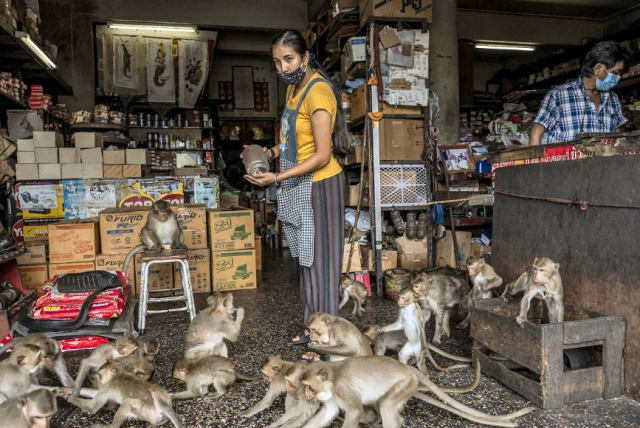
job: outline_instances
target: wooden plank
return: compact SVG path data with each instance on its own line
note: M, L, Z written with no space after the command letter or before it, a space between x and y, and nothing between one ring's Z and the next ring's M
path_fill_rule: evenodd
M509 388L515 391L539 407L549 410L551 409L545 407L541 384L510 370L500 363L492 359L477 349L472 349L472 357L475 364L480 363L483 373L494 378Z
M526 323L521 327L517 325L514 318L510 318L490 312L481 310L476 307L471 307L471 337L489 349L539 374L543 371L542 344L543 330L560 330L560 325L534 325L530 323Z
M544 157L545 150L545 146L539 145L541 146L534 146L520 147L492 154L488 156L489 162L494 163L527 159L542 157ZM566 143L562 145L567 145Z
M564 398L564 389L563 385L564 381L563 371L564 367L563 354L563 331L562 324L551 324L546 328L542 328L542 357L543 367L541 375L541 382L543 389L545 408L557 408L562 407L565 403Z
M603 367L593 367L591 368L564 372L564 386L563 391L565 404L581 402L582 401L603 398L603 384L604 372Z
M622 318L618 316L594 318L577 321L566 321L564 324L564 344L575 344L603 340L609 335L612 329L624 324Z
M604 398L608 399L618 397L622 394L624 382L624 367L623 352L625 337L625 323L621 319L616 322L610 322L611 331L607 336L603 352L604 380Z

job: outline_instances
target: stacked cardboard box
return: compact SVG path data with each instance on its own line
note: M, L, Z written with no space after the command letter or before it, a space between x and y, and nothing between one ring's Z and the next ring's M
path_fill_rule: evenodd
M15 177L15 164L14 155L17 150L17 146L11 141L3 136L0 135L0 176L6 176Z
M212 289L210 262L211 257L209 249L207 245L207 213L205 205L201 204L184 204L184 205L172 207L172 209L175 213L184 236L186 245L189 249L188 256L190 275L190 280L193 293L210 293ZM174 267L174 281L176 288L182 288L182 275L180 265L176 264Z
M256 267L256 256L254 226L254 211L250 209L236 209L232 210L208 210L209 247L211 252L211 268L214 291L246 289L256 288L257 284Z
M38 241L34 242L26 243L26 252L16 259L23 288L34 289L40 288L48 278L48 268L47 263L48 245L48 241Z
M77 273L95 270L95 260L100 251L100 244L99 223L94 219L88 219L84 220L76 219L62 221L49 225L49 274L51 277L65 273Z
M62 147L64 142L62 134L55 132L47 132L33 131L33 139L19 139L17 143L18 151L16 170L16 180L57 180L61 179L61 167L58 161L58 148Z

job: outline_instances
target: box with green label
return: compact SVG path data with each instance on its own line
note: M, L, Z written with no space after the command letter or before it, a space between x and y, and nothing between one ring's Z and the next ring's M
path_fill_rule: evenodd
M255 244L254 231L254 211L250 209L235 209L231 210L208 210L209 247L213 252L220 251L227 251L249 249L253 249Z
M254 248L249 250L229 251L224 251L220 252L216 251L211 251L211 267L213 282L213 291L222 291L248 289L253 289L257 287L256 264L256 253Z

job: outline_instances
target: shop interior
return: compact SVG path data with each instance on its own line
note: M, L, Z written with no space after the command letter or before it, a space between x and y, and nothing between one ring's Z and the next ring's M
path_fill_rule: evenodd
M640 3L635 0L297 0L193 1L0 0L0 393L0 419L17 417L15 427L34 426L34 417L53 427L124 426L326 426L640 426L640 328L637 224L640 202L635 175L640 165ZM338 92L336 105L345 112L348 153L336 157L344 174L344 219L344 242L337 317L319 318L327 337L312 328L308 345L290 343L303 327L301 261L293 256L278 201L283 183L255 186L246 175L282 173L283 164L267 155L281 146L288 89L272 56L272 37L283 30L299 30L311 58ZM613 94L619 100L622 125L608 132L582 132L568 140L535 145L529 140L540 109L553 89L580 79L584 58L600 41L616 41L628 54ZM147 237L158 214L176 221L182 246Z

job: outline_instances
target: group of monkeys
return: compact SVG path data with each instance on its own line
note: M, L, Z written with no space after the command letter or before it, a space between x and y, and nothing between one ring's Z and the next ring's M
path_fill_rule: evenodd
M382 425L386 428L399 428L403 421L401 412L406 402L413 397L478 423L496 426L516 426L513 419L535 410L531 406L506 415L490 415L471 408L453 399L449 394L473 391L480 381L480 364L476 365L474 382L464 387L439 387L430 380L425 362L425 355L437 370L450 370L469 365L470 359L451 355L433 346L449 335L449 312L457 305L467 309L473 300L489 298L502 281L491 266L481 259L468 262L468 271L473 287L470 292L465 281L455 276L435 273L421 273L412 280L412 287L402 291L398 297L399 315L397 321L385 327L369 326L362 332L346 319L324 313L313 314L308 322L309 348L327 358L312 361L288 362L269 355L261 368L262 375L270 384L267 394L254 406L239 416L250 417L270 407L279 395L286 392L285 413L270 426L317 428L327 426L344 411L343 427ZM208 394L211 386L215 389L214 398L224 395L227 387L237 380L258 380L236 370L229 359L225 340L234 342L239 338L244 317L244 308L234 308L232 293L216 293L207 299L208 306L193 319L185 335L184 356L173 366L173 377L186 382L186 391L171 394L149 381L155 369L154 360L160 345L154 340L123 337L95 349L81 364L76 379L71 378L57 341L38 333L15 339L0 349L0 356L12 346L13 352L0 363L0 420L12 421L12 428L47 428L57 409L56 394L67 398L68 402L92 414L104 407L115 412L111 427L119 427L128 420L140 420L159 426L169 421L176 427L183 426L173 409L172 400L190 399ZM531 298L546 300L551 322L561 322L563 317L562 286L557 264L546 258L537 258L531 267L514 282L507 285L502 297L524 292L517 323L525 322ZM362 284L345 277L342 282L343 296L341 308L352 296L355 300L354 314L361 314L366 298L361 291ZM462 363L443 369L433 360L430 350ZM432 312L436 317L436 332L431 345L426 339L425 324ZM54 371L64 387L42 386L40 381L48 371ZM389 350L398 352L398 361L383 355ZM82 387L87 376L92 387ZM468 316L461 325L469 325Z

